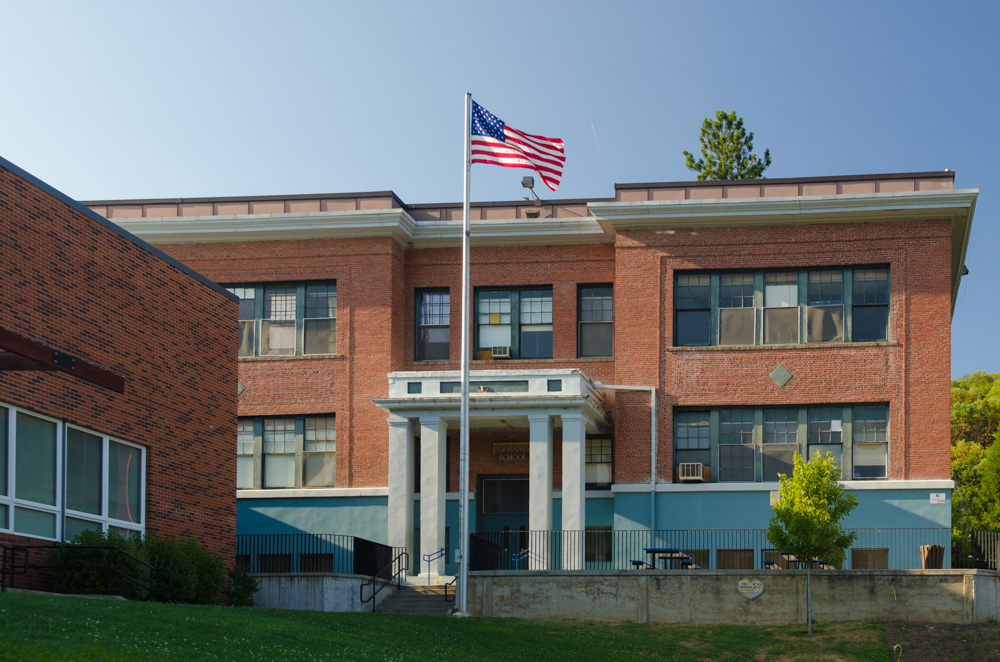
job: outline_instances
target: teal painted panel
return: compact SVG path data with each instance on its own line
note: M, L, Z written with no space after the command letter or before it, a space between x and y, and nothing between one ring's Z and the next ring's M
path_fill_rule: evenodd
M648 493L620 493L614 497L614 530L626 530L649 529L650 513L650 499Z
M249 534L328 533L357 536L385 544L387 540L387 497L332 497L328 498L274 499L237 499L237 534Z
M770 493L766 491L742 492L684 492L658 493L656 503L658 529L751 529L766 528L771 516ZM946 497L944 504L930 504L930 490L857 490L859 505L845 521L845 526L852 528L920 528L951 527L951 491L942 489ZM642 493L621 493L616 495L614 502L614 529L621 530L649 528L649 495Z

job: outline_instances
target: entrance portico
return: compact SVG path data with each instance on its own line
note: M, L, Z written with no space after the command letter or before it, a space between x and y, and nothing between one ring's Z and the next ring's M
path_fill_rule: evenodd
M470 429L526 429L528 438L529 482L528 529L536 532L553 529L554 429L562 429L562 512L561 529L583 531L585 522L585 488L586 434L604 432L610 423L603 407L603 397L578 369L562 370L474 371L470 383ZM415 434L420 429L420 551L425 554L445 548L446 430L458 428L460 397L460 374L456 371L390 373L389 398L374 401L389 414L388 544L406 548L413 555ZM566 546L562 550L561 568L582 568L585 562L583 545ZM432 580L444 573L444 557L428 563L412 558L411 569ZM534 549L530 557L531 568L547 568L551 559L549 549Z

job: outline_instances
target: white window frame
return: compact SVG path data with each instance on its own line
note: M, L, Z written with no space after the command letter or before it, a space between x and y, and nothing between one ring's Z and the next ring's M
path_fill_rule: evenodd
M111 528L123 529L140 534L145 533L146 517L146 476L147 454L144 446L73 424L23 408L0 402L0 407L7 411L7 495L0 495L0 507L8 509L7 527L0 526L0 532L28 538L55 541L63 541L65 537L65 519L70 517L98 524L102 533ZM54 424L56 433L55 504L51 505L16 498L16 432L18 413ZM98 437L102 440L101 515L72 510L66 507L68 434L70 428ZM128 522L109 516L109 451L111 441L139 450L140 455L139 492L139 522ZM18 531L16 527L17 508L52 514L55 518L55 537L41 536Z

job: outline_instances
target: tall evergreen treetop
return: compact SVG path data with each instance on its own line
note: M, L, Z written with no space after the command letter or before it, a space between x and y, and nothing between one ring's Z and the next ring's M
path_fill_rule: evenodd
M733 111L717 110L715 119L708 117L703 120L700 136L702 159L696 159L694 155L686 150L683 151L688 169L698 172L698 181L717 180L762 179L764 171L772 162L767 148L762 159L753 153L753 132L748 132L744 127L744 120Z

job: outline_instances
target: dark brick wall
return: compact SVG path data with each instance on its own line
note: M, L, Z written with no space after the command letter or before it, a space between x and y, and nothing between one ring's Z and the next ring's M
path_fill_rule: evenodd
M0 171L0 326L123 376L126 390L122 395L64 374L52 372L0 372L0 401L70 422L146 447L146 529L163 535L194 536L232 562L235 527L235 420L236 358L233 351L233 332L237 317L236 302L4 168Z

